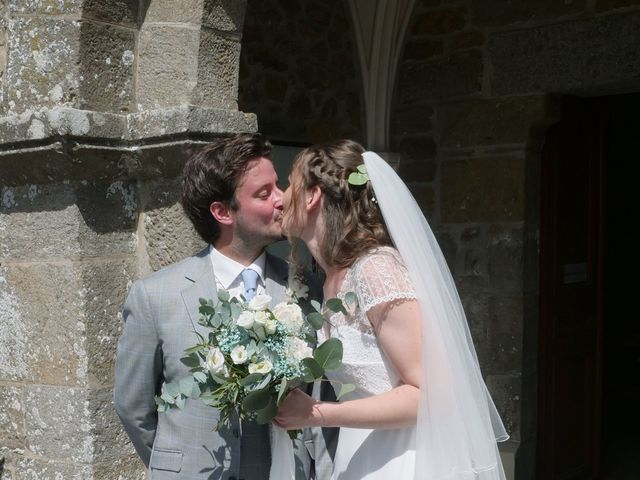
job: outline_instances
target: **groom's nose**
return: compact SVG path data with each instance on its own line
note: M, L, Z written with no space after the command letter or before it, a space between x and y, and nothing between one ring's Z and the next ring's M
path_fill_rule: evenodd
M283 209L282 198L283 200L283 192L277 185L274 191L274 207L281 210Z

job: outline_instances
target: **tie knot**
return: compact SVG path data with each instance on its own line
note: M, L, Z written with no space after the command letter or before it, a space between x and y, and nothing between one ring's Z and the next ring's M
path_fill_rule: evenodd
M246 300L249 301L256 295L257 282L259 275L256 271L250 268L245 268L241 273L245 291L244 295Z

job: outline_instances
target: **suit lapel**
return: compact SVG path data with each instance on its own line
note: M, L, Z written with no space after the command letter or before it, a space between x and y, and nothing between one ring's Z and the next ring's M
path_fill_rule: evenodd
M192 265L189 272L185 276L186 285L181 292L182 297L189 316L194 329L207 338L208 330L198 323L199 314L200 298L209 299L215 299L217 292L214 272L212 264L208 254L208 247L193 257Z

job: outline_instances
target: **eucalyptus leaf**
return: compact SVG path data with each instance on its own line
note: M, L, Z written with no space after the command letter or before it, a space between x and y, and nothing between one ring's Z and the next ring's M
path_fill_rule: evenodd
M323 369L317 361L313 358L306 358L302 359L301 363L305 366L303 380L309 383L322 377L324 373Z
M241 305L237 303L230 303L231 316L235 323L242 312L243 309Z
M195 378L197 382L202 383L206 383L208 379L207 374L202 371L195 371L197 372L193 372L193 377Z
M361 164L357 166L357 171L363 174L368 174L368 172L365 164Z
M166 393L163 393L160 398L165 402L168 404L175 404L175 398L172 396Z
M257 411L267 407L271 399L271 396L267 388L262 390L256 390L249 393L244 399L242 403L243 409L247 411Z
M347 303L349 305L356 305L357 303L357 297L355 293L350 291L345 294L345 303Z
M306 320L315 330L319 330L323 325L325 320L322 314L318 312L312 312L306 316Z
M222 289L217 291L217 296L220 301L224 302L228 302L230 298L230 295L228 291Z
M199 357L195 354L191 354L180 359L183 364L189 367L196 367L200 366L201 363Z
M324 342L314 351L313 356L320 366L321 367L326 370L333 370L338 368L342 364L343 348L340 340L336 338L329 338Z
M200 315L201 314L206 316L215 314L215 310L212 306L208 305L201 305L199 308Z
M268 374L266 374L262 381L255 386L255 389L262 389L264 388L271 382L272 378L272 374L270 373Z
M185 405L186 400L185 397L180 396L176 398L176 405L179 409L183 409Z
M175 382L171 382L169 383L165 383L164 386L164 392L172 397L174 397L178 395L180 391L179 389L179 385Z
M254 374L250 374L243 378L239 380L239 382L242 386L246 387L257 382L263 378L263 374L257 373L252 373Z
M190 398L197 399L200 397L201 393L200 385L196 382L194 380L191 393L187 396Z
M288 391L288 383L286 378L283 378L278 388L279 389L276 404L277 402L277 406L280 406L285 397Z
M196 382L192 376L188 376L180 379L179 384L180 393L185 396L189 396L193 390L193 386Z
M363 174L359 172L352 172L348 177L348 183L352 185L359 186L366 184L369 178L366 174Z
M332 298L326 301L326 307L330 310L334 312L340 312L346 315L347 315L347 311L344 307L342 300L338 298Z
M345 395L355 390L355 385L351 384L343 384L336 398L338 400L339 400Z
M313 308L318 312L321 312L321 303L316 300L311 300L310 303Z
M199 297L199 301L200 305L207 305L208 303L209 302L205 299L201 297L200 299Z
M256 420L258 424L266 424L270 422L277 415L278 409L276 402L273 397L269 396L269 401L268 405L264 408L258 411L257 414Z
M199 344L189 348L184 351L185 355L190 355L197 352L202 350L207 347L203 344Z

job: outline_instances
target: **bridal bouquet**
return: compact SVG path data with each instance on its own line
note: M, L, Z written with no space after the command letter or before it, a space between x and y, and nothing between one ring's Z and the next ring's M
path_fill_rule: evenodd
M218 431L233 415L243 419L253 419L262 424L270 422L275 416L279 405L290 390L304 382L312 382L321 378L326 370L336 369L341 365L343 349L340 340L331 337L318 346L315 331L322 327L324 320L319 302L310 301L315 311L305 316L297 301L305 295L306 286L288 289L289 299L269 309L271 298L267 295L257 295L248 303L229 295L227 291L219 290L216 301L200 299L200 324L208 329L206 337L197 332L199 343L185 350L181 361L190 368L190 375L175 382L163 384L161 394L155 398L159 413L175 407L182 408L187 398L198 399L219 410ZM340 299L331 299L325 304L329 310L347 312ZM352 390L353 385L343 385L339 397Z

